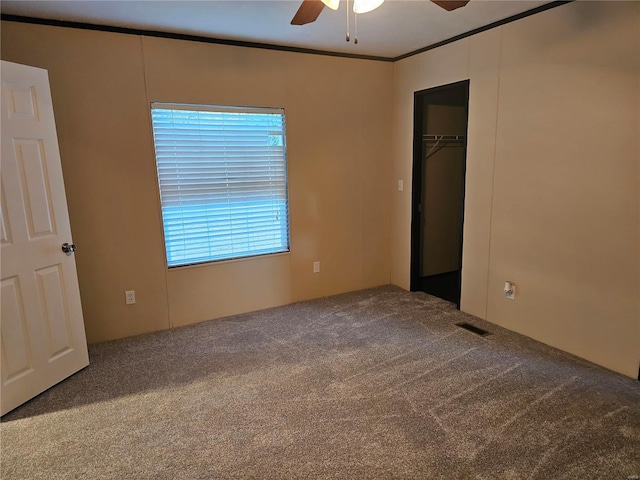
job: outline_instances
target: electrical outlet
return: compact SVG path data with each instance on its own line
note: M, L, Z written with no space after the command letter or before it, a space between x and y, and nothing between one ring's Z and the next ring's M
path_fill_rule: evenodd
M403 180L398 180L397 185L397 190L399 191L403 191L404 187L403 182Z
M125 303L128 305L137 303L136 302L135 295L135 291L133 290L129 291L125 291Z
M313 264L313 273L320 273L320 263L319 261L315 261Z

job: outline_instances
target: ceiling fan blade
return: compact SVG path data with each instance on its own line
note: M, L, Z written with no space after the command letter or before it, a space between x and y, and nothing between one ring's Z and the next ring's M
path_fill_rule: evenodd
M318 17L325 5L321 0L303 0L303 1L291 22L292 25L303 25L314 22Z
M451 11L465 6L471 0L430 0L435 4L448 11Z

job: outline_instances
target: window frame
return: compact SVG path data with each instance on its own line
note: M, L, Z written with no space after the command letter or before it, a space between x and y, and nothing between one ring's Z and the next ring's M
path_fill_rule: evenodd
M262 257L289 255L291 251L291 228L289 194L288 161L287 149L286 116L285 108L280 107L230 106L218 105L194 104L163 102L151 102L149 112L152 131L152 137L155 169L156 169L158 192L158 203L160 210L164 255L166 267L170 270L205 266L218 263L245 261ZM286 217L282 226L286 231L286 244L283 249L269 252L240 254L221 258L216 258L199 261L186 261L178 264L170 265L169 252L166 235L163 199L156 141L156 135L153 114L153 109L168 110L182 110L196 113L201 112L256 114L278 114L282 116L282 155L284 178L283 186L284 194Z

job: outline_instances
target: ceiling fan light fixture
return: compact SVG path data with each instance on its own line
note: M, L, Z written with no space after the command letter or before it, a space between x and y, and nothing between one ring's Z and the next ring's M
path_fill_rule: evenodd
M360 14L369 12L377 8L384 3L384 0L354 0L353 10L356 14Z
M341 0L322 0L322 3L333 10L337 10L339 6L339 1Z

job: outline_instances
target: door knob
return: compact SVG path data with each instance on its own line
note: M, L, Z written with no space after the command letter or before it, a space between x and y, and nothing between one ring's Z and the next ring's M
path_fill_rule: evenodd
M65 243L63 244L62 245L62 250L64 253L68 255L76 251L77 247L73 244Z

